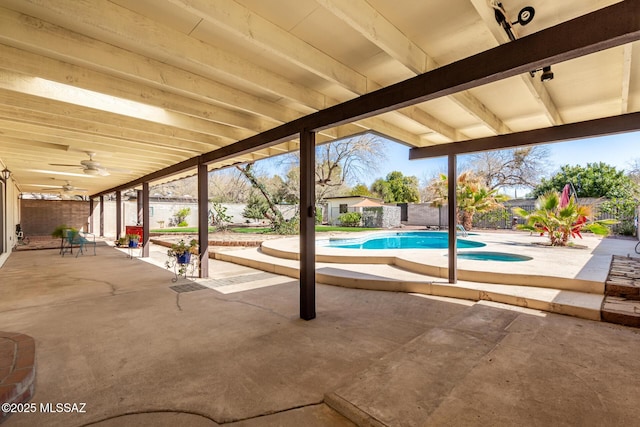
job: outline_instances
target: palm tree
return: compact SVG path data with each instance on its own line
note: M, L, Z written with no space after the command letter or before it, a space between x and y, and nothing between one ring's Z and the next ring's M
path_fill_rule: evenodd
M608 235L610 230L607 225L615 224L616 220L604 220L596 221L592 219L592 209L584 205L578 205L573 197L563 204L559 192L551 191L540 196L535 203L536 210L530 213L521 208L513 208L513 213L527 222L517 228L538 232L543 236L547 232L552 246L566 246L571 237L581 237L581 230L587 230L599 235Z
M472 229L473 218L476 213L483 213L502 207L501 202L507 199L507 195L499 194L497 189L489 189L484 183L482 179L469 170L460 174L457 179L456 193L457 201L457 214L458 222L467 230ZM447 175L441 174L439 178L432 181L429 187L430 192L436 196L431 202L433 206L441 206L447 202L447 190L448 180Z

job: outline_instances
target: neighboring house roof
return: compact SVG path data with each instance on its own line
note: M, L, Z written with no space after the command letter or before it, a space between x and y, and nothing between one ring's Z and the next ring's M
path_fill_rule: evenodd
M383 206L383 204L369 199L370 198L365 198L365 199L351 206L354 207L378 207Z

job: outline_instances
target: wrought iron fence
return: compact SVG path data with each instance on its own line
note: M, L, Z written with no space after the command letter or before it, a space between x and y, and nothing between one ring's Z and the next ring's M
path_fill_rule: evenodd
M480 214L475 214L473 222L474 228L495 229L512 229L515 225L524 223L523 219L512 214L511 207L506 207ZM611 219L619 222L611 227L612 233L626 235L631 235L635 233L635 216L624 213L622 209L615 209L610 212L599 212L595 219L600 220L604 220ZM535 204L518 206L529 212L535 211Z

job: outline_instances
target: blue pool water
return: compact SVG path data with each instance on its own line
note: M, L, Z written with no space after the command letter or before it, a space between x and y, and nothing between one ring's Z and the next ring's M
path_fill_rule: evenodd
M448 246L448 232L412 231L414 232L397 232L374 235L363 238L332 239L323 245L326 247L356 249L446 249ZM458 248L466 249L487 246L484 243L458 238L457 241Z
M528 261L534 258L526 256L515 254L499 252L480 251L476 252L462 252L457 254L458 259L463 259L485 261L517 262L524 261Z

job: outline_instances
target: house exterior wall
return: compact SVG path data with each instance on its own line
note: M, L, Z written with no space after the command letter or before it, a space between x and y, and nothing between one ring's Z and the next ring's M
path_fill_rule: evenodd
M0 182L0 268L9 256L16 242L15 237L15 225L20 222L20 206L18 197L19 191L10 178L7 183Z
M417 203L419 204L410 203L407 207L407 221L404 222L405 225L417 226L434 227L440 226L444 227L448 226L447 207L446 205L439 208L427 203Z
M22 228L26 236L48 236L57 226L64 224L85 231L89 231L90 202L86 201L62 200L20 199L20 209L15 205L9 204L8 215L9 224L6 234L6 247L12 248L14 244L15 224L21 222L13 219L18 217L18 211L22 212ZM198 214L197 201L183 201L159 200L150 202L150 229L169 228L176 212L184 208L190 208L190 213L185 220L191 228L197 226ZM116 237L116 200L104 200L104 236L112 238ZM137 200L122 201L122 227L121 234L125 232L125 227L138 224ZM248 220L241 215L247 204L221 204L227 208L226 214L231 218L231 223L241 224ZM100 203L95 201L93 212L93 232L99 235L100 225ZM292 218L297 210L297 206L287 205L278 206L286 219Z
M21 219L21 227L26 236L46 236L51 234L57 226L64 224L70 227L73 227L83 231L88 231L88 226L90 210L89 209L89 201L55 200L20 199Z
M338 197L325 199L324 203L323 220L324 221L330 224L338 224L338 218L342 212L340 212L340 205L347 205L347 212L354 212L358 208L352 208L352 205L357 204L365 199L376 200L380 200L371 197L356 196L352 197Z

